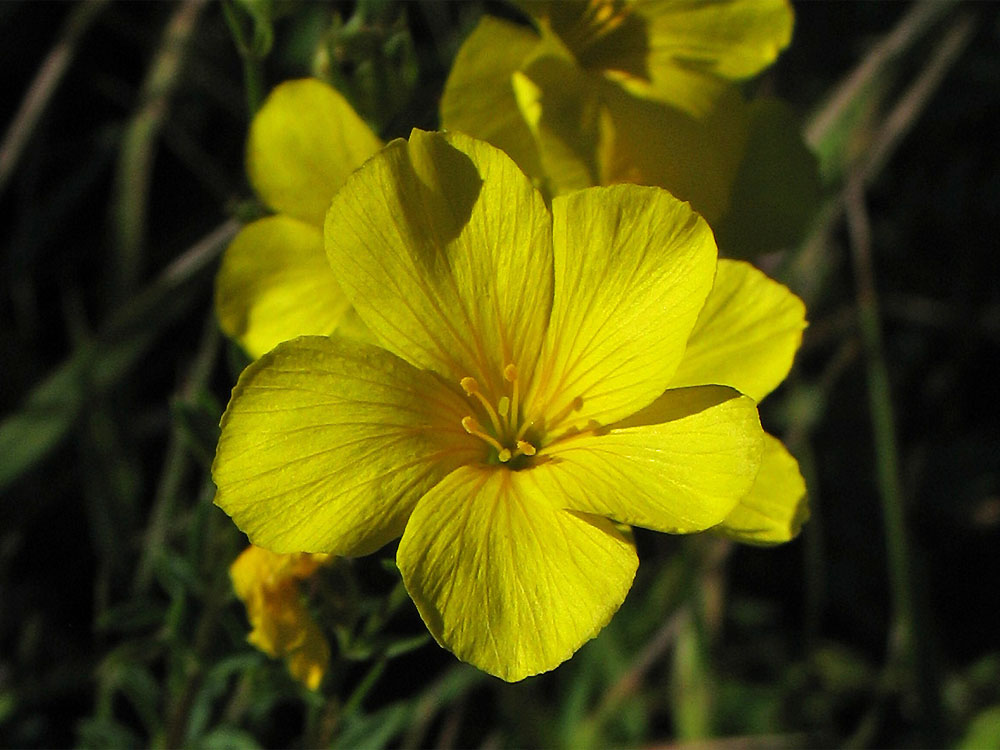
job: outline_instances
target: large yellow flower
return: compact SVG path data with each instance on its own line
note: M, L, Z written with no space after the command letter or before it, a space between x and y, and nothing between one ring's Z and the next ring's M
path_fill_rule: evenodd
M746 143L751 116L734 82L753 76L771 64L790 39L793 17L787 0L525 0L519 4L530 14L534 29L485 16L460 49L447 82L441 105L442 126L484 139L506 150L536 182L555 195L587 186L627 182L661 186L689 202L713 224L725 211Z
M311 690L317 690L329 664L330 647L321 630L302 601L298 581L308 578L330 559L326 554L279 554L251 545L230 566L230 575L235 592L245 606L252 629L247 640L257 648L272 657L285 659L292 676Z
M323 245L322 222L331 197L353 170L383 145L340 94L315 78L284 82L271 93L252 122L247 147L247 164L250 181L261 199L278 213L246 225L228 247L216 280L216 309L221 328L255 358L280 342L305 334L327 334L337 328L350 306L326 260Z
M709 226L686 205L659 188L626 185L589 189L554 199L551 208L503 151L464 136L414 131L408 141L394 141L352 175L334 198L325 225L326 251L343 290L379 345L335 337L303 337L277 346L242 373L226 412L213 471L219 504L256 544L278 551L364 555L401 536L396 558L406 586L433 636L458 657L508 681L554 668L605 625L629 590L638 561L632 542L619 523L679 534L722 526L751 497L767 449L754 400L785 377L802 333L802 305L790 292L743 263L720 263ZM731 527L737 536L773 515L765 506Z

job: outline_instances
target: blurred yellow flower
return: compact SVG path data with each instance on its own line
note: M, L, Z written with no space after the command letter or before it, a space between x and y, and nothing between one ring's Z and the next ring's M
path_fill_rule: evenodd
M247 225L234 239L226 251L216 282L216 309L221 328L255 358L280 342L305 334L327 334L336 329L350 307L324 257L322 225L331 197L353 170L383 145L337 91L314 78L284 82L273 90L252 122L247 147L247 165L250 181L261 199L278 213Z
M311 690L317 690L329 664L330 648L325 637L302 601L298 581L311 577L320 566L329 560L330 556L325 554L279 554L251 545L230 566L230 576L236 593L245 606L252 629L247 640L261 651L275 658L284 658L293 677Z
M501 151L479 140L414 130L409 141L394 141L351 176L333 200L325 224L326 251L342 288L378 345L334 337L306 336L281 344L243 371L227 409L213 469L218 503L256 543L278 552L323 552L350 556L370 553L401 535L396 559L408 591L434 638L460 658L508 681L552 669L601 630L626 597L638 562L632 541L615 524L635 525L670 533L696 532L724 524L753 490L767 442L753 400L780 382L790 367L804 325L801 301L745 263L718 263L712 232L696 213L662 189L629 185L589 189L553 199L550 210L519 168Z
M725 212L746 142L750 116L734 82L753 76L772 63L791 38L793 15L788 0L538 0L519 3L530 16L534 29L485 16L460 49L447 82L441 105L442 127L484 139L502 148L551 195L588 186L628 182L662 186L691 204L712 223Z

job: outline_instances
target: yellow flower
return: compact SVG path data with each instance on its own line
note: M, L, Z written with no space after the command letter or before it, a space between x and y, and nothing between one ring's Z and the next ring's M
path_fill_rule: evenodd
M502 148L553 195L592 185L626 182L662 186L691 204L713 224L726 210L746 142L750 116L734 82L753 76L772 63L791 36L793 15L787 0L717 0L696 3L683 0L558 0L534 2L526 0L520 4L531 16L535 29L485 16L460 49L445 88L441 106L442 127L482 138Z
M484 139L504 149L539 184L555 195L590 185L626 182L659 186L686 200L710 222L728 251L739 254L777 248L799 236L818 195L814 160L803 148L786 111L775 101L757 101L747 108L733 82L755 75L771 63L790 40L794 14L786 0L716 0L712 2L589 0L585 2L524 0L521 5L532 17L534 29L485 16L458 52L440 105L443 126ZM808 516L804 484L796 461L776 438L767 436L763 468L753 491L717 531L745 543L771 544L792 539ZM778 305L764 327L745 317L742 305L707 304L698 329L712 321L713 335L700 337L722 352L713 336L729 336L736 343L748 336L766 346L756 335L783 320L796 348L805 321L801 303L780 305L766 278L748 266L721 262L713 298L721 301L732 295L757 295ZM759 402L783 379L748 390L745 381L721 379L718 370L702 381L735 385ZM729 195L746 159L753 173L732 208ZM693 362L702 355L691 349L686 359Z
M753 398L740 393L769 390L786 375L802 331L802 305L791 293L743 263L718 264L711 230L691 208L659 188L625 185L589 189L553 199L550 210L522 172L502 151L469 137L414 131L408 141L394 141L351 176L332 201L325 227L327 254L343 289L379 345L335 337L302 337L278 346L243 372L227 409L213 471L219 504L256 543L279 552L309 551L351 556L370 553L401 535L396 559L405 584L433 637L460 658L508 681L554 668L600 630L622 603L638 563L632 541L615 524L635 525L668 533L693 533L723 524L753 488L766 445ZM720 278L736 279L715 296L717 265ZM715 324L738 321L734 337Z
M275 658L285 658L290 672L294 678L312 690L317 690L329 663L330 649L326 639L303 603L297 582L313 575L319 566L328 561L329 556L324 554L279 554L251 545L231 565L230 574L236 594L245 605L252 628L248 641L261 651Z
M221 328L255 358L279 343L303 334L327 334L337 328L350 306L324 256L322 222L331 197L351 172L383 145L338 92L314 78L282 83L271 93L251 124L247 150L247 164L250 181L261 199L278 213L243 227L226 251L216 282L216 309Z

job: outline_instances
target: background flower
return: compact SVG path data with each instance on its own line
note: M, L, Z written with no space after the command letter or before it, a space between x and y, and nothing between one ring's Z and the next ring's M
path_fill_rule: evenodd
M322 221L331 196L353 170L381 147L381 143L341 94L315 78L285 82L274 89L253 120L247 144L247 169L252 185L262 200L278 214L252 222L241 230L226 251L216 281L215 303L220 325L227 334L236 339L251 356L258 357L280 342L304 334L331 333L341 322L350 307L325 259L322 244Z
M786 0L730 0L704 4L656 1L610 2L523 2L535 28L485 16L466 40L449 75L441 105L442 126L485 139L507 151L546 191L555 194L592 185L628 182L660 186L689 201L715 228L729 211L735 188L736 210L723 234L725 251L732 255L747 255L797 240L810 218L818 188L814 162L789 123L794 119L777 101L760 101L747 106L735 82L751 77L770 65L790 39L793 14ZM760 198L786 190L795 198L779 201ZM777 162L776 175L764 163Z
M293 677L311 690L317 690L328 667L331 649L321 630L303 602L298 582L310 578L330 557L326 555L297 553L282 555L251 545L229 567L235 593L243 601L252 629L246 640L271 657L284 658Z

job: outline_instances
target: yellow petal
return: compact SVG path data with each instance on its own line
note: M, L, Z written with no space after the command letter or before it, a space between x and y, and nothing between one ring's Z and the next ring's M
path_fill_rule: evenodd
M252 357L257 358L281 342L302 335L331 333L337 326L350 305L337 283L324 253L322 232L319 228L287 216L279 215L259 220L243 228L226 250L216 281L215 301L218 318L223 331L237 340Z
M427 494L416 507L400 543L396 558L407 588L427 626L438 642L460 658L504 680L515 681L556 667L602 629L621 604L630 588L638 562L632 543L605 520L559 509L559 498L547 496L523 481L528 472L513 472L503 468L469 467L458 469Z
M499 388L504 366L514 362L527 382L540 347L551 304L551 218L538 192L506 154L490 145L459 134L428 133L414 130L408 141L394 141L353 175L334 199L326 222L326 250L340 281L362 319L382 345L418 367L433 369L455 383L472 376L487 390Z
M803 524L809 517L805 483L801 475L796 461L779 440L765 433L765 442L760 471L750 492L739 503L714 532L741 542L759 545L768 545L786 542L797 536Z
M557 56L542 56L533 60L520 71L514 73L511 80L518 108L535 140L546 187L555 195L598 184L598 146L600 139L603 113L597 82L572 62Z
M773 62L790 41L794 19L789 0L722 0L714 2L692 3L681 0L642 0L635 5L636 12L645 17L650 29L650 67L654 67L667 56L676 63L708 70L725 78L740 79L755 75Z
M605 429L570 436L542 448L536 458L537 465L522 474L552 496L560 498L566 508L603 515L615 521L670 533L687 533L703 530L720 523L749 491L759 470L764 438L754 401L726 387L704 387L669 390L644 410Z
M276 211L321 227L332 196L349 174L380 148L382 144L339 93L316 79L303 79L280 84L269 96L255 117L251 126L247 150L247 162L250 181L261 198Z
M639 0L632 7L645 24L647 41L646 61L651 91L663 99L678 104L683 103L685 96L678 97L676 92L683 92L693 99L698 96L696 81L691 77L691 71L738 81L755 75L773 62L779 53L790 41L793 23L793 12L787 0L722 0L694 3L683 0Z
M686 200L711 223L725 212L729 204L730 193L744 152L749 122L745 103L735 86L720 90L698 118L669 105L636 97L614 86L605 85L603 93L607 114L602 139L599 170L602 184L629 182L663 187L682 200Z
M286 656L286 661L290 675L309 689L315 691L319 689L323 677L328 669L330 658L330 646L315 620L310 616L306 623L300 645Z
M553 243L555 282L552 315L535 390L529 396L534 418L551 420L543 427L550 430L556 427L551 421L573 405L574 412L565 417L564 426L584 426L593 419L604 425L622 418L649 404L665 390L683 354L685 343L712 284L717 252L709 226L686 205L659 188L626 185L589 189L553 199Z
M218 489L215 501L255 543L277 552L327 552L342 555L368 554L399 535L416 500L455 466L482 458L486 446L464 432L460 419L469 413L467 403L428 372L420 371L381 349L362 343L323 337L304 337L283 343L247 368L241 376L225 414L212 474Z
M681 363L671 383L672 388L696 385L718 384L731 386L759 402L786 377L806 327L804 303L784 286L772 280L747 262L719 260L715 284L707 299L689 340Z
M727 80L739 80L754 75L770 64L790 41L793 15L787 0L717 0L713 2L691 2L687 0L658 0L577 2L559 1L520 3L535 19L543 36L557 36L583 69L615 81L637 96L666 103L699 118L712 109Z
M534 140L519 112L510 78L539 43L539 37L531 29L485 15L459 49L445 85L440 107L442 128L466 134L489 142L505 151L530 177L539 178L542 173Z
M269 656L286 658L291 675L310 689L317 689L328 666L330 655L329 644L319 627L303 603L296 581L309 577L318 567L329 559L327 555L292 554L283 556L251 544L230 567L230 574L236 594L244 603L252 630L247 640Z

